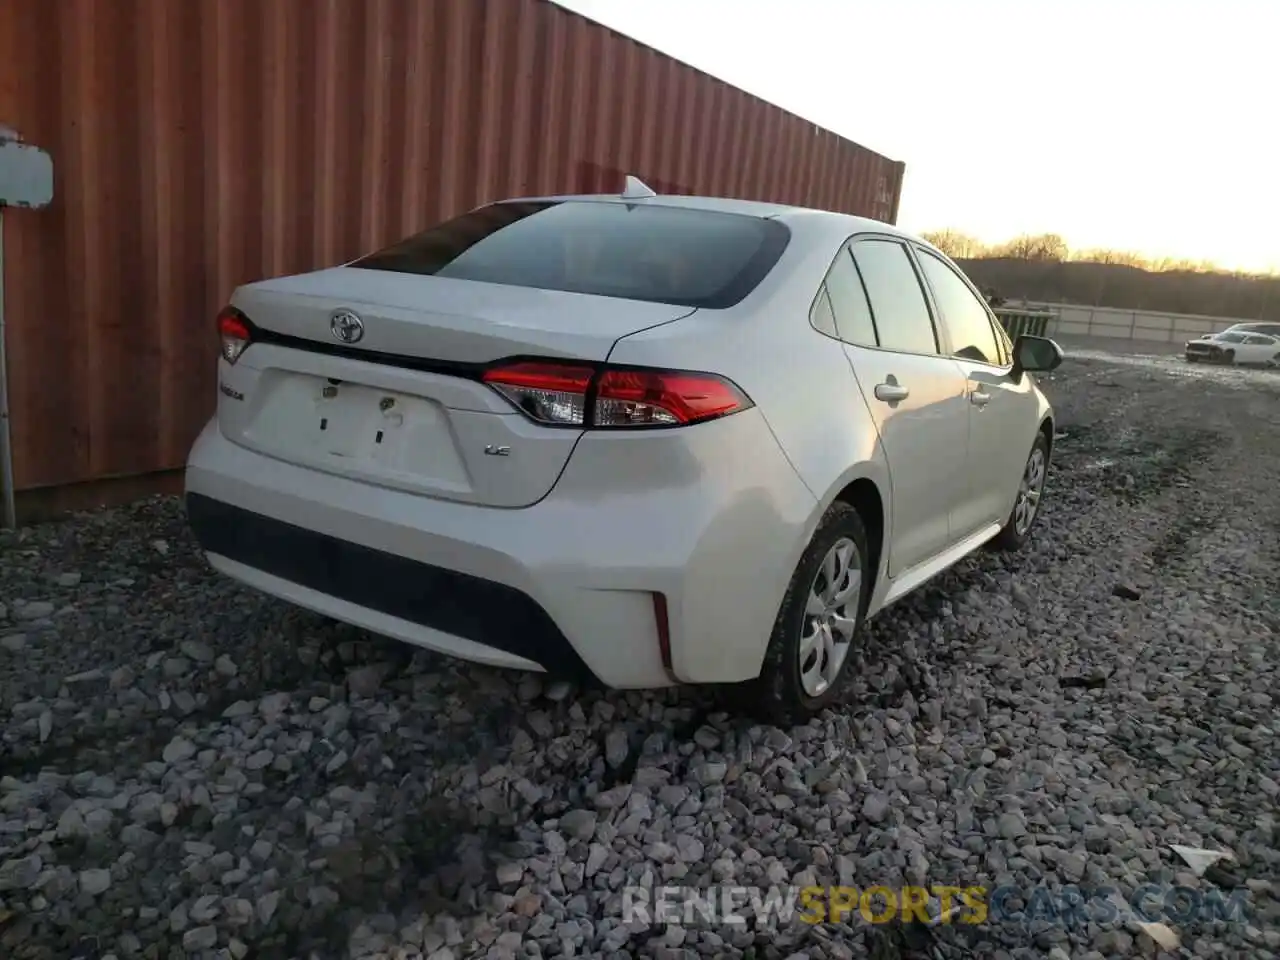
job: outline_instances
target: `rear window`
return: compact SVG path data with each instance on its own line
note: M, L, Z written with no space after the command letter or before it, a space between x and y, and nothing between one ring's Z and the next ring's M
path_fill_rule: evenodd
M777 263L791 236L782 223L750 216L684 208L587 201L499 202L473 211L355 261L352 267L427 275L713 309L730 307L748 295Z

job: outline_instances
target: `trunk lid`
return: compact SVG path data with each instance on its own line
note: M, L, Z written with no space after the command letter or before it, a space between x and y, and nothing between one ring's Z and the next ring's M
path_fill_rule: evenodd
M692 313L691 307L455 279L340 266L312 273L270 280L239 287L231 303L246 313L255 325L275 333L331 345L341 344L330 331L330 317L338 310L352 310L361 318L365 335L349 349L458 363L484 363L506 357L529 355L603 361L618 338Z
M354 268L337 268L241 286L230 301L265 335L247 348L234 366L220 360L219 422L227 438L274 458L370 484L437 498L497 507L523 507L537 502L552 489L582 431L538 425L477 379L483 365L504 358L531 356L603 362L619 337L691 314L687 307ZM363 333L354 343L344 343L331 332L331 317L341 310L357 314Z

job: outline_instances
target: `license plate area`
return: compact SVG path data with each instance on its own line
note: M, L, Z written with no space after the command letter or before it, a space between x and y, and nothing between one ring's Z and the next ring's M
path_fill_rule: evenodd
M456 447L445 407L434 400L376 387L291 372L272 371L264 376L257 407L247 434L253 446L294 462L367 477L394 479L399 482L445 484L452 488L468 486L466 473Z
M313 413L307 425L311 447L331 457L363 459L388 464L396 462L406 434L413 431L413 426L431 418L420 399L352 384L326 382L320 389Z

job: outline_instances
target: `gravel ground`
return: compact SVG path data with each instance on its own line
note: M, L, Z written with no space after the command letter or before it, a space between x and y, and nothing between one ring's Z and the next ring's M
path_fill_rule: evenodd
M216 578L193 549L178 502L163 499L25 530L0 539L0 768L0 956L11 958L625 956L1097 958L1155 953L1147 933L1113 924L786 925L771 929L621 923L620 888L646 879L698 885L792 883L1113 884L1128 893L1146 882L1234 889L1249 898L1248 923L1189 919L1176 925L1183 956L1274 957L1280 950L1280 749L1280 676L1280 378L1172 375L1166 364L1073 359L1047 383L1063 429L1037 540L1016 557L981 553L886 613L873 625L844 709L788 731L725 716L705 693L603 694L445 660L326 622ZM1169 843L1233 851L1230 868L1197 879Z

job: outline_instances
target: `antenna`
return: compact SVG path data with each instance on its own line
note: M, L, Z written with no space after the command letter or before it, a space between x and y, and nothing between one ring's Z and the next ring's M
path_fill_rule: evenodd
M621 197L626 200L633 200L650 198L658 195L639 179L631 175L627 175L625 179L625 185Z

